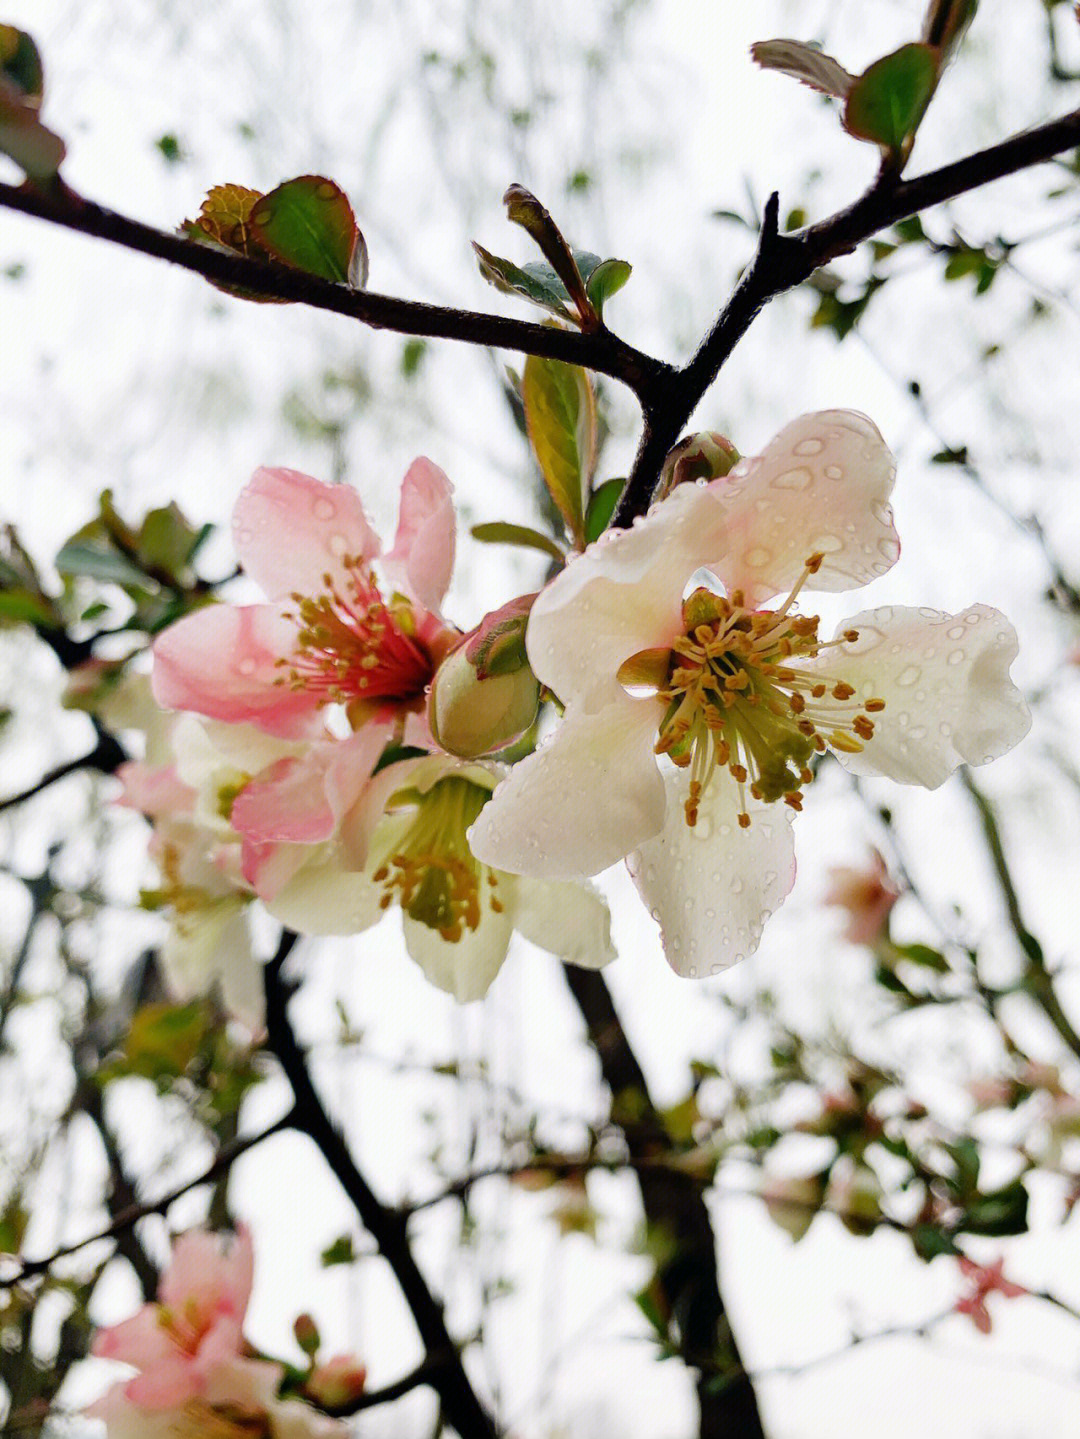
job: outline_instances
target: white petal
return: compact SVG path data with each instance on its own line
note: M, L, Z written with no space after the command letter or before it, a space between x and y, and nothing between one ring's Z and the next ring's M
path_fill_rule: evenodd
M410 956L422 969L430 982L463 1003L482 998L500 969L508 949L513 927L511 902L500 914L484 905L476 931L465 930L458 941L447 941L435 930L406 914L402 914L405 943ZM513 884L513 876L507 876L506 880Z
M525 938L563 961L588 968L600 968L617 957L610 937L610 915L606 901L592 885L566 882L538 881L522 877L517 882L517 903L513 918L515 927Z
M705 792L695 827L685 823L683 804L689 787L686 772L667 770L664 776L668 799L667 820L661 833L627 857L628 868L645 904L660 925L665 956L673 969L685 977L698 978L718 973L756 951L764 923L790 891L796 875L790 809L780 804L762 805L749 800L750 828L740 829L736 817L741 806L737 787L724 770L715 772Z
M535 674L566 703L595 712L618 688L615 676L621 662L641 649L667 644L681 629L681 602L686 584L697 569L718 559L728 548L722 534L726 516L705 487L686 483L628 530L608 532L576 559L542 591L531 612L527 635L527 649Z
M333 847L327 847L327 852L317 853L282 887L271 901L264 901L265 907L272 916L289 928L308 935L346 935L358 933L374 925L383 915L380 903L382 892L365 874L343 869L340 856Z
M887 572L900 553L888 500L895 477L894 459L873 422L857 412L836 410L802 416L781 430L758 458L742 460L727 477L713 482L709 489L726 511L731 554L717 570L729 588L741 587L752 605L789 590L801 574L806 558L818 550L825 555L820 571L807 581L807 588L838 592L863 585Z
M263 1021L263 997L261 967L254 958L248 927L244 915L246 900L223 900L191 911L175 920L161 950L162 961L168 986L182 999L204 995L217 983L226 1009L253 1029L261 1028Z
M954 616L927 608L887 607L861 613L842 623L837 633L857 628L860 639L828 653L828 670L854 685L859 698L881 697L887 708L874 716L875 734L860 754L837 756L855 774L881 774L900 782L937 788L962 761L975 766L990 762L1016 745L1030 729L1030 712L1007 672L1018 648L1014 628L998 610L977 604Z
M601 872L660 829L664 815L664 791L653 749L661 710L655 699L631 699L621 689L612 703L595 716L568 711L551 737L532 755L517 763L486 804L468 835L473 854L493 868L548 879L579 879Z

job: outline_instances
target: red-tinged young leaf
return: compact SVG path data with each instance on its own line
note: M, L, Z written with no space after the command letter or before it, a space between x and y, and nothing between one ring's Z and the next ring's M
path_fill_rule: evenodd
M483 543L498 543L536 549L561 562L565 560L565 554L558 544L549 536L530 527L507 522L489 522L473 526L470 532L474 538Z
M946 60L951 57L976 13L979 0L930 0L924 23L922 39L926 43L939 49Z
M925 44L913 43L904 46L874 63L857 79L848 94L843 117L844 128L855 137L877 144L887 152L902 152L913 137L934 92L940 70L940 56L935 49Z
M250 214L255 203L263 198L262 192L235 184L224 184L212 188L202 203L199 216L193 221L187 221L182 228L193 239L206 240L249 257L265 258L265 253L252 237L250 227Z
M358 246L363 244L350 203L342 190L333 182L321 176L302 176L284 183L261 198L250 210L250 231L255 240L271 257L294 268L335 282L353 284L354 279L366 278L366 246L354 267L354 258Z
M779 71L822 93L841 99L845 98L855 81L855 77L845 70L835 59L809 44L792 39L776 39L752 44L750 53L755 62L764 69Z
M523 186L514 184L507 189L503 197L509 219L524 228L534 240L562 282L582 322L595 321L598 317L585 289L585 283L570 247L549 212L535 196Z
M596 457L597 423L595 400L589 376L583 368L531 355L526 362L522 382L522 398L529 438L548 489L578 544L585 544L584 517L586 498Z

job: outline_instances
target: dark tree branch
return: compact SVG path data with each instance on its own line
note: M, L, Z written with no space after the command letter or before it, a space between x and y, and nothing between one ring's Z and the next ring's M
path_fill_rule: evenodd
M564 970L569 988L586 1023L589 1039L600 1060L602 1072L612 1097L612 1119L622 1129L639 1184L646 1220L671 1246L671 1253L657 1269L666 1305L676 1328L684 1361L698 1370L697 1388L700 1408L699 1439L765 1439L752 1382L744 1367L728 1321L718 1282L716 1242L704 1197L705 1183L691 1173L649 1164L670 1149L671 1142L649 1094L645 1076L625 1034L608 988L599 972L566 965Z
M22 804L71 774L84 769L92 769L104 774L112 774L129 756L113 735L100 728L97 744L92 752L57 766L49 771L33 784L15 795L0 799L0 813Z
M203 245L177 234L162 231L88 201L62 185L54 190L0 183L0 205L180 266L216 282L275 299L297 302L350 317L376 329L388 329L401 334L457 340L469 344L506 349L574 363L621 381L639 395L647 393L666 366L632 347L602 327L587 333L551 327L510 317L441 307L351 288L293 269Z
M179 1198L194 1189L214 1181L229 1170L236 1159L271 1136L291 1126L292 1116L288 1114L267 1128L253 1135L240 1137L219 1149L214 1159L204 1172L172 1189L155 1201L134 1202L125 1208L116 1211L107 1227L73 1244L61 1247L45 1258L23 1262L16 1274L0 1279L0 1290L7 1289L45 1273L58 1261L98 1242L109 1239L117 1239L140 1220L151 1215L164 1213Z
M1080 109L922 176L903 181L886 171L854 204L817 223L790 234L779 233L777 194L766 203L757 251L716 322L688 364L677 372L661 374L643 398L647 423L639 451L613 522L624 527L647 509L664 455L675 444L694 410L735 347L765 305L780 294L804 282L814 271L896 222L992 182L1044 162L1080 143L1080 114Z
M291 1127L309 1136L322 1154L396 1278L420 1333L430 1371L428 1381L438 1394L446 1419L464 1439L494 1439L499 1431L470 1384L459 1353L448 1332L441 1303L436 1299L413 1258L407 1231L407 1220L395 1209L383 1205L360 1172L341 1133L324 1108L309 1074L306 1054L297 1041L286 1012L293 988L282 976L282 968L298 937L286 930L274 958L265 967L266 1019L269 1048L277 1057L294 1094L295 1104L290 1120Z

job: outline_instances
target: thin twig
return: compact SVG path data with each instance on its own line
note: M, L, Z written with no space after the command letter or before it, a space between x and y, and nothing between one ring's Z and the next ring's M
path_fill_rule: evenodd
M105 730L99 730L98 744L87 754L65 762L50 770L36 782L17 794L0 799L0 813L24 803L71 774L84 769L91 769L103 773L113 773L129 756L116 739Z

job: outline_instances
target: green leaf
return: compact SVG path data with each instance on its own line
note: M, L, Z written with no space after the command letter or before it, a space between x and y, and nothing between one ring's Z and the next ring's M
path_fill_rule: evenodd
M845 98L855 80L833 57L822 52L817 46L790 39L777 39L753 44L750 53L754 61L763 68L779 71L824 94L838 98Z
M144 518L137 539L137 551L140 559L147 565L177 579L183 579L199 532L188 521L174 501L167 506L150 510Z
M160 1082L182 1076L204 1044L212 1024L210 1008L204 1000L181 1005L161 1003L142 1006L134 1015L119 1058L99 1072L104 1081L123 1076L136 1075Z
M0 27L0 73L14 84L23 95L40 102L44 88L43 68L38 48L30 35L14 26L3 23Z
M303 176L283 183L256 202L250 210L250 231L256 242L274 258L297 269L329 280L359 288L366 281L366 249L349 202L343 191L333 181L320 176ZM365 258L358 268L354 264L354 258L359 247Z
M588 374L580 367L536 356L528 356L522 382L522 396L529 438L550 493L576 540L584 544L584 505L596 457L597 437L597 419L594 395Z
M969 1205L961 1227L965 1232L1000 1237L1025 1233L1028 1227L1028 1192L1019 1178L1002 1188L982 1195Z
M24 623L48 626L56 623L56 617L46 601L39 597L25 591L0 591L0 628L9 623Z
M938 79L940 60L938 53L929 45L911 43L873 63L854 83L848 95L844 112L844 126L854 137L878 144L887 151L900 152L914 135L932 96Z
M332 1267L338 1265L354 1263L358 1257L355 1251L351 1234L345 1234L340 1236L321 1252L321 1262L324 1267Z
M542 260L519 266L505 258L494 255L476 242L472 242L481 276L501 292L522 297L564 320L575 322L577 318L569 292L553 268ZM597 308L624 284L630 273L629 263L619 260L603 260L592 252L573 249L572 254L591 301ZM597 271L602 272L596 283L600 301L590 288Z
M927 1224L917 1224L911 1232L912 1243L918 1257L927 1261L944 1254L955 1254L957 1250L953 1238L934 1226Z
M519 296L566 320L572 320L567 291L550 266L537 262L522 268L506 259L494 255L475 242L472 242L482 277L503 293Z
M604 306L607 300L625 285L630 276L632 267L625 260L610 259L599 262L586 281L586 293L596 312L602 316ZM581 263L579 256L579 270Z
M60 573L73 576L82 576L108 582L145 589L153 584L139 567L117 551L91 539L83 540L76 539L66 543L57 554L55 564Z
M585 540L589 544L599 537L607 528L625 486L625 480L622 476L602 482L592 493L588 503L585 524Z
M951 967L942 953L926 945L917 943L908 945L895 947L895 953L897 957L931 970L938 973L948 973Z
M498 543L530 548L541 551L562 562L566 559L564 552L552 538L531 527L508 522L489 522L473 526L470 532L474 538L483 543Z

